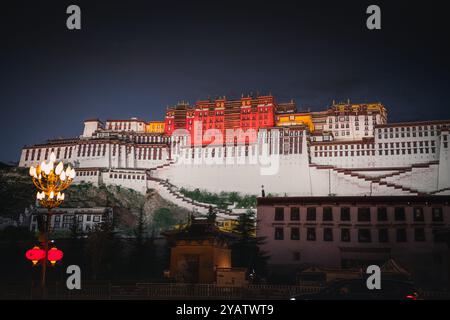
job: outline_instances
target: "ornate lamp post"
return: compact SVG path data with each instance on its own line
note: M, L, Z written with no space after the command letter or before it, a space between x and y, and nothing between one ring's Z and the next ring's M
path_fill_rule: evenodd
M41 283L43 294L45 294L46 269L49 251L49 246L48 244L52 213L51 209L58 207L64 200L65 196L62 191L68 188L73 181L75 174L75 170L68 165L65 169L63 163L59 162L55 167L56 155L52 152L48 162L44 161L36 167L30 166L29 173L32 178L32 180L38 191L36 197L40 205L48 209L46 215L42 217L42 224L40 230L39 240L43 247L45 253L44 258L40 260L42 264Z

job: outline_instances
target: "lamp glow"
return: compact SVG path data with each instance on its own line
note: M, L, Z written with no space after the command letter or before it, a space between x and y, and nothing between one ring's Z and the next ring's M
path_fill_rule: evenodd
M55 171L55 173L58 175L60 175L63 170L63 164L62 162L58 162L60 163L56 166Z

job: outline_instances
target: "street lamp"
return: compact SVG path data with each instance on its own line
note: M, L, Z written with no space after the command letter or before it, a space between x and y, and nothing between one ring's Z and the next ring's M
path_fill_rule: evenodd
M52 152L48 162L44 161L36 167L30 166L29 173L32 178L33 183L38 190L36 198L40 205L48 209L44 220L42 218L42 225L40 229L40 233L39 240L42 244L45 255L41 261L42 265L41 282L41 286L44 296L45 294L46 271L47 259L49 252L48 240L50 231L51 218L52 214L51 209L58 207L64 201L65 197L63 191L69 187L75 176L75 170L68 165L65 169L63 163L59 162L55 167L56 155Z

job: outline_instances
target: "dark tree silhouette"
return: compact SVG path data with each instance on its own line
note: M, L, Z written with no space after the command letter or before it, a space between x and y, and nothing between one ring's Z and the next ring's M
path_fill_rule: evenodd
M256 278L265 276L267 261L269 257L265 252L260 249L260 246L264 244L265 240L265 237L256 237L256 222L255 213L251 210L247 210L247 212L239 216L238 223L233 227L233 232L237 237L237 239L232 246L232 259L234 266L247 268L248 274Z

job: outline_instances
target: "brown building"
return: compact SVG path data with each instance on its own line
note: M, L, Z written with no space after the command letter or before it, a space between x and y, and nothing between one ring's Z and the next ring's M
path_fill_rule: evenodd
M444 286L448 279L449 258L447 245L435 235L450 226L450 196L386 196L344 197L267 197L258 199L258 226L257 235L266 237L266 243L263 248L271 257L269 262L273 270L296 270L299 266L307 264L328 268L358 268L373 264L382 265L392 258L407 269L419 284Z
M232 269L230 243L234 237L231 233L222 231L213 223L205 219L202 220L193 218L186 226L176 230L169 231L164 234L171 245L170 268L170 277L174 279L178 282L191 283L215 283L217 279L217 273L220 272L223 278L225 273L229 276L230 272L237 272ZM245 274L245 269L240 272ZM239 276L237 278L241 279L243 277Z

